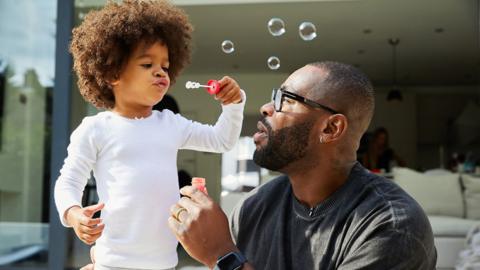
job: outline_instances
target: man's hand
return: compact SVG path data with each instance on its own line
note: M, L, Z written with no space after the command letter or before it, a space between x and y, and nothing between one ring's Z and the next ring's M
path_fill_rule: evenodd
M93 244L101 235L105 225L101 223L101 218L92 218L95 213L103 209L104 205L103 203L100 204L93 205L83 208L78 207L80 206L74 206L67 210L66 215L65 213L67 223L72 226L76 234L80 240L89 245Z
M242 100L241 92L240 88L238 84L233 78L226 76L225 76L220 80L218 81L220 86L220 92L215 95L215 99L219 100L222 104L223 105L227 105L233 103L240 103Z
M238 251L231 238L227 217L218 205L209 197L197 189L191 186L181 188L180 193L186 196L181 198L177 204L171 207L172 216L168 220L170 227L179 241L190 256L211 268L213 268L218 258L232 251ZM179 210L182 208L186 210Z

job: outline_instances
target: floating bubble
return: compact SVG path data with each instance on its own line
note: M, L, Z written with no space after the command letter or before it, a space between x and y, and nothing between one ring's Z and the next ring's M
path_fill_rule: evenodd
M276 70L280 68L280 60L279 58L275 56L272 56L268 58L267 63L268 67L272 70Z
M228 40L224 40L221 45L221 47L223 52L228 54L233 53L235 49L234 47L234 43L232 41Z
M306 41L310 41L316 38L317 37L316 28L314 24L310 22L304 22L300 24L299 29L299 34L302 39Z
M274 36L280 36L286 32L285 27L284 21L282 19L278 18L273 18L269 20L268 25L268 29L270 33Z

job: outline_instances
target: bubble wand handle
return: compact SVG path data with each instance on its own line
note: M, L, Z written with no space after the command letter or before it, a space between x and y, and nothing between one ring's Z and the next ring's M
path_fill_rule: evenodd
M220 92L220 85L218 81L216 80L209 80L207 83L207 85L203 85L197 82L189 81L188 80L185 86L188 89L196 89L201 87L206 88L207 88L207 92L211 95L212 95L216 94Z

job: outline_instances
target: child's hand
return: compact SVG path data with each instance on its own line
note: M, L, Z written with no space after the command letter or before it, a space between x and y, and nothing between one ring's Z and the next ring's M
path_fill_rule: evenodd
M235 80L230 77L226 76L225 76L220 80L218 81L220 86L220 92L215 95L215 99L220 101L223 105L227 105L233 103L239 103L243 100L242 99L240 88L238 84Z
M103 203L100 204L92 205L87 207L81 208L79 206L75 206L67 210L66 215L66 220L69 225L72 226L76 234L80 240L89 245L93 244L101 235L105 225L101 223L101 218L92 218L95 213L103 209L104 205Z

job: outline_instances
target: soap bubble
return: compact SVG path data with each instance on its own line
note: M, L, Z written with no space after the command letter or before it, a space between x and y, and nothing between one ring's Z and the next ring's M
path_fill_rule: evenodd
M316 38L317 37L316 28L314 24L310 22L303 22L299 27L299 34L302 39L306 41L310 41Z
M224 40L221 45L221 47L223 52L228 54L233 53L235 49L234 47L234 43L232 41L228 40Z
M280 60L279 58L275 56L272 56L268 58L267 63L268 67L272 70L276 70L280 68Z
M286 32L285 27L285 25L282 19L278 18L273 18L269 20L268 25L268 29L270 33L274 36L280 36Z

